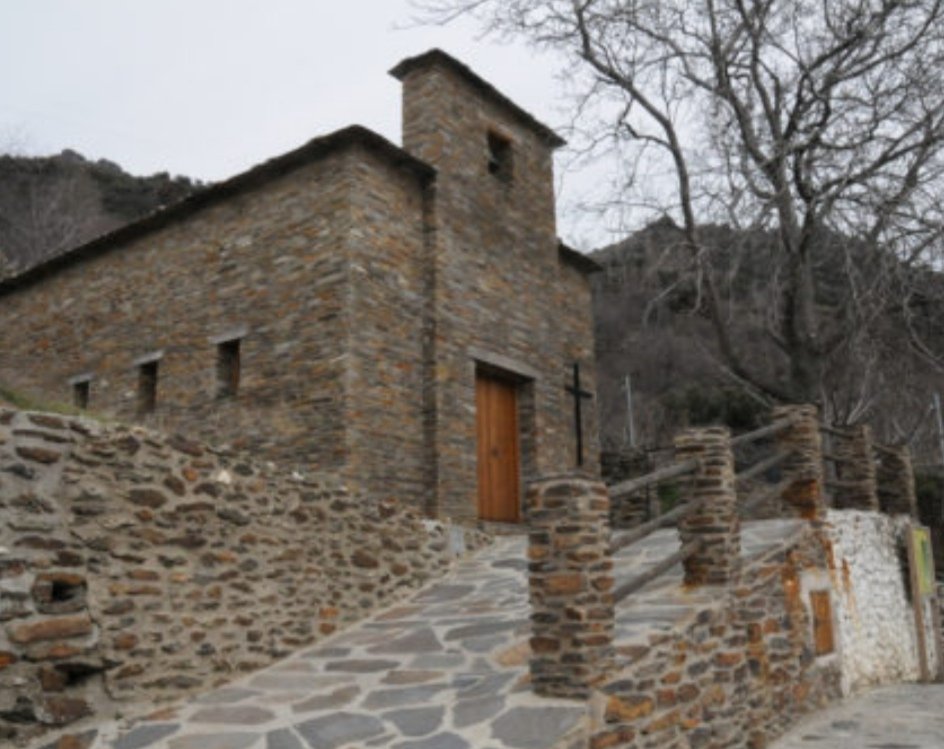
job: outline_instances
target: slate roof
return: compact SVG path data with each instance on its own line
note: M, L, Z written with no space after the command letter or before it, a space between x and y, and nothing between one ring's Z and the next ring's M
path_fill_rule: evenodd
M31 284L65 267L106 252L115 247L151 233L185 218L208 206L222 202L236 195L252 190L341 149L353 146L361 146L383 158L396 167L413 173L424 185L435 178L436 172L434 168L373 131L360 125L353 125L317 138L296 149L266 161L246 171L197 191L184 199L49 259L0 283L0 294Z

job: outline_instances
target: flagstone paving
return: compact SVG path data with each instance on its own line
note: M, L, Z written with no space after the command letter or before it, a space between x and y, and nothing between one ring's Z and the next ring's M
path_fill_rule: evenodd
M836 705L815 715L772 744L770 749L941 749L944 745L944 685L937 684L929 685L908 684L880 688L854 699Z
M527 660L530 625L524 537L502 537L492 546L458 563L449 575L401 603L271 667L128 726L116 723L97 727L92 749L341 749L345 747L388 747L392 749L547 749L578 735L588 717L585 703L536 697L529 689ZM617 641L644 639L674 626L707 600L704 594L688 593L680 587L681 571L677 567L618 606ZM629 579L678 549L677 532L668 528L617 554L615 565L617 580ZM744 548L750 556L764 552L789 536L795 523L745 523Z

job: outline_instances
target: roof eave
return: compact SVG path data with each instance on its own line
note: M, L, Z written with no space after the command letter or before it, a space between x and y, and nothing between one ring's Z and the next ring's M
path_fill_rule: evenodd
M314 139L294 150L266 161L226 180L209 186L181 200L54 257L0 283L0 296L44 278L67 266L104 253L113 248L183 220L206 207L263 185L270 181L347 147L362 146L386 159L395 166L413 173L424 186L435 179L437 170L369 129L359 125L354 125Z

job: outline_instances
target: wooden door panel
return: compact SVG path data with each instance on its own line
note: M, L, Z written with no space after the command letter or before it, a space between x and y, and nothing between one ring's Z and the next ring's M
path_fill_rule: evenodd
M476 408L479 514L483 519L510 522L519 520L519 454L516 386L503 380L480 374L476 380Z

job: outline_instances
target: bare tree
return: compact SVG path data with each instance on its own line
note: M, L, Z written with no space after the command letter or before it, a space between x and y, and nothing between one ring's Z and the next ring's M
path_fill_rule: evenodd
M638 212L668 213L677 220L697 278L697 307L711 321L720 362L732 378L775 400L820 401L842 376L831 366L856 361L857 372L845 366L845 374L867 380L874 372L877 339L890 315L901 321L913 355L939 368L939 356L914 321L913 301L940 284L927 276L941 264L944 121L944 0L417 0L423 20L444 23L462 14L476 14L491 32L520 36L568 55L589 137L617 148L628 164L620 198ZM715 256L725 250L705 241L703 227L711 223L767 232L772 243L762 301L764 334L773 362L757 362L755 343L739 340L726 297L724 266ZM843 409L856 417L871 402L871 386ZM826 266L843 270L825 282L820 271Z
M81 170L63 171L50 171L47 159L21 159L15 169L6 170L7 177L0 186L0 238L3 244L3 251L11 262L20 268L27 268L48 258L59 254L115 226L118 222L104 214L97 188L89 175Z

